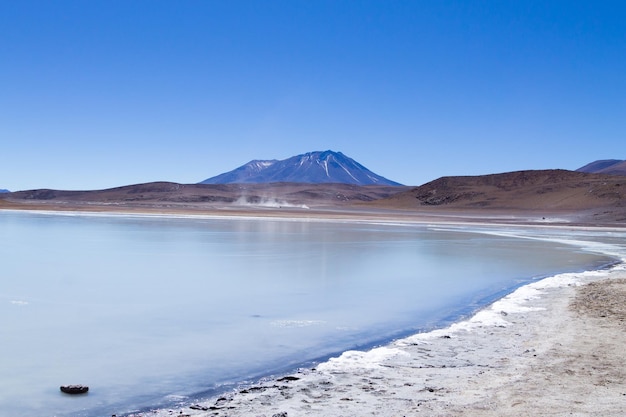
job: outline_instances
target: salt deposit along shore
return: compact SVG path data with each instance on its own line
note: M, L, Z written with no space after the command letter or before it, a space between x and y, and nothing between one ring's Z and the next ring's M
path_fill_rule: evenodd
M626 265L620 264L608 270L557 275L525 286L477 313L470 319L439 330L415 335L366 352L349 351L312 369L304 370L216 397L166 410L155 410L132 414L136 416L163 416L182 415L207 417L266 416L520 416L626 416Z

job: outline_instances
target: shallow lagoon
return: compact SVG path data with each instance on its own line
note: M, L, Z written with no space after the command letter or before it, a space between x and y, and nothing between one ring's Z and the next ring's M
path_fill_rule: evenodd
M364 347L451 322L527 282L560 272L593 268L607 263L610 259L559 243L458 229L436 229L428 226L255 219L200 219L124 216L64 215L0 212L0 277L0 325L3 334L0 349L0 412L4 415L39 416L90 416L118 414L153 405L167 405L190 395L217 390L234 383L301 366L347 349ZM58 392L59 384L84 383L92 388L87 396L69 397Z

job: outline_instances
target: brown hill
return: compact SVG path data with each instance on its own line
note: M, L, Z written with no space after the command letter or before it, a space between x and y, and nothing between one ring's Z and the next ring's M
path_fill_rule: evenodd
M64 206L73 208L88 207L147 207L156 209L163 208L199 208L233 206L285 207L294 206L340 206L355 202L365 202L387 197L410 187L382 186L363 186L344 184L269 183L265 184L182 184L167 182L154 182L93 191L70 191L42 189L14 192L0 195L0 202L4 201L4 206L20 204L52 206Z
M616 176L593 174L563 170L537 170L478 176L443 177L413 189L377 201L375 205L409 209L461 209L466 211L487 210L522 210L561 212L592 212L597 215L610 213L626 218L626 178Z
M533 220L551 217L571 222L612 224L626 222L626 177L561 170L543 170L539 171L523 171L480 176L443 177L418 187L366 186L343 184L270 183L264 184L181 184L166 182L158 182L91 191L67 191L43 189L0 194L0 208L68 210L127 210L151 212L212 212L228 210L233 214L268 208L291 210L297 208L320 209L315 213L307 211L308 215L328 214L329 210L344 215L355 215L421 218L438 218L493 219L500 221L504 218ZM279 209L270 212L280 215Z

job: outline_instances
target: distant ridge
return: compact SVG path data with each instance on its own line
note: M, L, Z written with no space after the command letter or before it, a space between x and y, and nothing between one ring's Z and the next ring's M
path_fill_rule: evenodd
M581 222L587 224L626 224L626 176L599 174L560 170L531 170L476 176L442 177L418 187L329 183L316 184L310 183L279 182L252 184L182 184L166 182L145 183L94 191L71 191L40 189L0 194L0 209L112 211L126 211L204 213L216 210L222 215L226 212L245 213L279 209L284 210L322 209L324 213L337 209L344 213L375 215L420 215L468 216L470 220L491 218L498 221Z
M394 186L363 186L333 183L325 184L297 183L229 184L183 184L168 182L152 182L91 191L71 191L47 189L37 189L0 194L0 207L60 207L71 209L146 209L168 210L187 209L192 211L218 207L231 209L256 207L271 208L337 207L373 201L384 198L409 188Z
M0 189L0 193L9 193L10 191L6 189Z
M626 160L619 160L611 159L609 160L598 160L590 163L576 170L577 172L594 173L604 174L611 175L626 175Z
M626 220L626 183L623 177L563 170L530 170L478 176L443 177L407 191L398 193L375 202L379 205L386 206L410 208L425 207L442 207L470 210L478 209L515 210L561 210L576 212L602 208L604 214L617 213L621 221Z
M205 180L199 184L263 183L289 182L296 183L335 183L359 185L381 185L400 186L403 185L374 173L354 160L341 153L328 150L305 153L282 160L254 160L233 170Z

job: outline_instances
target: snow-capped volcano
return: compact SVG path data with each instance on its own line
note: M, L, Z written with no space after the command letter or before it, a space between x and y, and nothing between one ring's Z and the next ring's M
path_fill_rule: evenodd
M254 183L291 182L300 183L341 183L361 185L387 185L398 186L402 184L387 179L372 172L357 162L341 153L328 150L321 152L310 152L283 160L254 160L236 169L202 181L201 184Z

